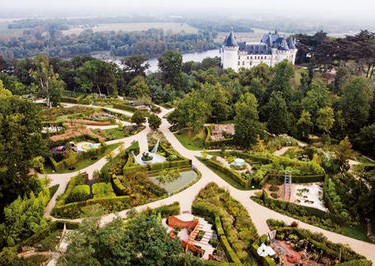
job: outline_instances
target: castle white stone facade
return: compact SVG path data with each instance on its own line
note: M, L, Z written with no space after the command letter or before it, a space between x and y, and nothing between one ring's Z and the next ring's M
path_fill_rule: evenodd
M292 37L286 38L275 31L275 33L264 34L260 42L261 43L255 43L237 42L233 32L230 32L223 45L220 49L221 59L221 64L224 69L231 68L237 72L241 68L245 68L249 69L261 63L264 63L271 67L284 60L285 59L294 64L295 62L297 50L294 38Z

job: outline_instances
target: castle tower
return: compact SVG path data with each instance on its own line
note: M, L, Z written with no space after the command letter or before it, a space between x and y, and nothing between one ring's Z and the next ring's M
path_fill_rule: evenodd
M225 40L224 44L222 48L222 64L224 69L231 68L235 71L238 71L238 64L239 60L238 59L238 55L239 47L235 39L233 31L232 31Z

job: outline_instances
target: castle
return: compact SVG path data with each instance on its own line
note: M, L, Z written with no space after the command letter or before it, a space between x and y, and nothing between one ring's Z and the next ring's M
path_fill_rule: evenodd
M221 60L221 64L224 69L231 68L237 72L241 68L245 68L249 69L261 63L264 63L271 67L285 59L289 61L294 65L297 51L295 44L295 41L293 37L286 38L277 32L273 33L264 34L260 42L261 43L255 43L237 42L232 31L225 40L224 45L220 48Z

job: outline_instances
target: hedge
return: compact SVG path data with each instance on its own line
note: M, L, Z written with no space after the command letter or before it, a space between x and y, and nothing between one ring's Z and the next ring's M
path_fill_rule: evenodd
M345 219L340 216L330 213L314 208L300 205L290 202L281 201L272 199L268 198L262 200L265 204L267 208L271 205L272 205L278 208L299 216L299 217L308 215L309 216L315 216L319 218L321 218L325 220L329 219L335 223L340 225L344 225L346 223L346 219Z
M74 188L76 184L76 180L77 176L75 176L71 178L63 195L62 194L56 204L57 207L60 206L64 205L67 199Z
M341 259L345 261L357 260L358 259L363 259L364 257L356 253L352 250L348 248L341 244L336 244L329 241L325 242L322 242L314 239L312 234L308 231L299 229L297 228L290 227L288 228L284 228L286 231L294 233L300 237L301 238L306 239L317 247L322 250L329 256L332 258L339 258L341 252ZM329 245L330 247L327 246Z
M82 201L87 199L90 194L90 186L86 185L76 185L78 186L74 186L74 187L65 200L65 203L68 203Z
M78 98L68 97L61 97L60 99L60 103L61 102L69 103L78 104L80 99L77 97Z
M169 205L164 205L160 207L154 209L150 209L146 210L146 213L155 214L161 213L160 214L162 218L168 218L169 216L178 215L180 214L180 209L179 202L175 202Z
M66 168L65 161L63 160L59 162L56 162L54 158L50 156L47 157L53 168L55 172L59 172Z
M85 201L77 202L55 207L52 211L52 216L59 218L65 218L72 219L81 217L83 213L82 208L88 206L99 204L104 208L107 213L131 208L131 202L129 196L121 196L117 197L108 197L102 198L92 199Z
M245 179L236 172L232 171L232 170L227 168L223 166L219 163L211 160L207 160L206 162L208 166L209 166L227 175L241 185L243 188L248 189L251 182L251 179L247 180L248 179Z
M226 152L226 154L234 156L245 159L248 159L254 162L259 162L263 164L268 164L272 163L272 159L267 158L258 156L252 154L235 151L228 151L230 152Z
M129 195L129 193L128 189L124 186L123 185L120 180L119 180L115 174L112 174L112 178L111 179L114 191L116 194L117 195Z
M334 203L328 194L328 184L329 178L328 176L324 179L323 190L323 200L326 207L327 207L330 212L335 213L336 209L334 206Z
M103 144L99 147L95 149L91 149L85 152L82 152L77 154L78 160L86 159L89 158L105 153L107 146L105 143L101 143ZM55 172L60 172L64 170L67 166L65 162L65 160L59 161L61 162L56 162L53 157L49 156L48 157L49 161ZM68 140L64 140L61 144L65 143L64 144L68 142Z
M135 165L129 166L126 163L123 169L123 174L126 175L131 173L142 172L157 172L164 169L169 168L191 168L192 162L193 161L186 159L182 159L184 160L170 161L166 161L161 163L157 163L148 165Z
M222 244L223 244L224 249L227 256L233 262L237 264L242 264L240 259L239 259L237 255L230 245L225 234L221 223L220 216L216 215L215 216L215 225L217 229L218 234Z
M122 110L131 112L135 112L139 110L138 109L134 107L128 105L124 105L116 103L112 105L113 107L114 108Z
M94 196L94 198L108 197L112 197L116 196L116 195L113 190L112 185L109 183L99 182L101 183L96 183L92 185L92 192Z
M299 175L301 176L296 175L292 175L292 179L293 183L306 183L319 182L323 182L324 180L325 175ZM266 174L267 178L270 177L284 177L284 174L280 173L270 173L270 172Z
M336 264L336 266L371 266L372 264L372 262L368 260L364 259L360 259L356 260L349 260L351 261Z

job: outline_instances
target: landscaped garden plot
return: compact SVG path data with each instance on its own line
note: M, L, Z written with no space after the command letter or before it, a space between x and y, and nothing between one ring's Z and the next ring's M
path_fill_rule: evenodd
M336 244L329 241L324 235L311 232L307 230L297 228L298 223L296 223L292 226L286 226L284 222L270 219L267 222L271 230L276 230L276 234L271 234L271 242L265 234L258 239L257 239L252 246L253 252L256 253L262 243L264 243L272 248L275 252L270 256L258 256L259 262L268 264L273 263L284 263L284 265L293 265L297 264L310 265L331 265L339 263L348 263L348 265L372 265L369 261L349 248L341 244Z
M90 197L90 187L87 183L87 178L82 175L78 175L70 180L64 194L59 197L55 207L52 211L53 216L61 218L79 218L83 216L87 207L94 205L102 209L106 214L114 211L118 211L130 208L132 206L130 202L131 201L129 196L125 196L119 197L115 196L111 189L111 184L99 183L93 185L92 189L94 198Z
M62 122L64 121L68 118L74 116L72 117L77 117L81 115L88 116L96 111L95 110L95 109L89 107L81 106L72 106L74 107L70 107L64 108L65 107L45 108L39 112L38 116L42 121L55 122Z
M323 183L309 183L305 184L294 184L293 187L293 196L294 202L300 205L307 206L319 209L324 211L328 211L326 207L324 206L324 202L322 201L323 197Z
M86 152L82 152L78 154L73 151L71 151L68 157L64 157L64 151L61 152L61 160L57 162L54 158L50 157L46 161L44 167L44 173L68 173L73 171L77 171L83 169L96 162L105 156L109 154L118 147L121 145L117 142L116 144L112 144L104 146L98 149L90 149ZM61 146L65 148L65 146ZM68 161L65 160L68 159Z
M242 263L252 265L256 264L254 256L250 253L248 248L258 237L256 230L246 209L238 202L232 198L228 192L213 183L210 183L200 191L193 203L192 210L193 214L204 218L210 223L215 225L217 233L227 255L228 260L237 264Z
M157 176L150 177L150 180L159 186L165 189L168 193L169 194L179 191L184 188L186 187L196 179L198 175L195 171L192 170L190 171L181 172L178 178L172 181L168 182L161 182L159 181Z

